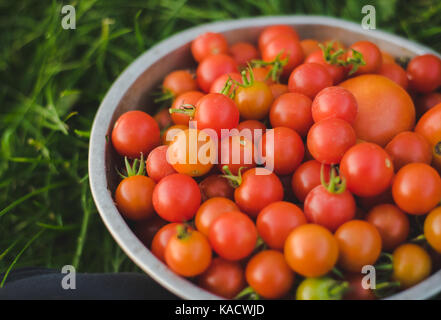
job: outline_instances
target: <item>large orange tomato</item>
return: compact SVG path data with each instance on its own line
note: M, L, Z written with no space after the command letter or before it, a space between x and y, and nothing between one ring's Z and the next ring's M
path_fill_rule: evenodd
M383 147L396 135L401 132L412 130L415 122L415 107L408 93L401 87L386 77L372 74L368 74L355 77L345 81L340 85L354 94L358 104L358 113L353 126L359 139L376 143Z
M415 128L416 132L422 135L428 140L430 144L432 149L433 159L433 164L438 170L441 174L441 103L439 103L424 114L418 122Z

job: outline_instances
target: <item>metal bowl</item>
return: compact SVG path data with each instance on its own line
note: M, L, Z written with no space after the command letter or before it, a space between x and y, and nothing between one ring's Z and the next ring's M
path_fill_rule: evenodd
M161 42L136 59L118 78L107 93L98 110L92 128L89 153L89 174L92 193L99 212L105 224L116 241L129 257L144 271L163 286L178 296L187 299L219 299L219 297L200 288L191 282L175 274L152 254L138 239L118 211L112 198L112 194L118 184L118 178L114 168L120 162L120 158L107 141L116 120L120 115L130 110L140 109L153 114L155 110L150 93L157 88L166 74L175 69L191 68L195 66L190 51L190 41L205 31L222 32L230 43L244 40L256 42L259 33L266 26L277 24L287 24L293 26L302 38L312 38L320 40L337 39L347 45L364 38L373 42L382 49L397 57L406 56L410 57L427 52L436 53L431 49L391 34L374 30L363 30L360 25L332 18L317 16L278 16L241 19L207 24L183 31ZM389 297L389 299L424 299L432 296L441 290L441 271L437 271L426 280L411 288Z

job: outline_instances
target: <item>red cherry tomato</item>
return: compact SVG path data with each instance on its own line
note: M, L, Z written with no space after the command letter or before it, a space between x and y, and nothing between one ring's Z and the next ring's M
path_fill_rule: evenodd
M278 250L283 250L284 244L286 239L292 230L301 225L306 224L306 219L301 209L292 203L283 201L279 201L270 204L261 210L257 218L256 224L258 232L264 241L270 248Z
M370 73L379 73L382 63L382 56L381 52L377 46L373 43L369 41L358 41L350 46L347 56L349 59L355 55L351 49L355 50L362 54L364 60L367 65L360 66L354 74L358 75Z
M207 32L198 36L196 39L192 41L191 46L191 51L194 58L197 62L200 62L210 55L221 54L227 54L229 50L227 41L223 35L218 33Z
M302 47L305 57L307 57L312 53L318 50L320 50L319 43L317 40L313 39L303 39L305 40L301 40L300 43Z
M242 177L242 180L238 188L236 188L234 195L235 201L241 210L252 217L256 217L260 211L270 203L283 200L284 190L282 184L277 176L264 168L253 168L246 171Z
M112 143L116 151L122 156L126 156L130 158L138 158L142 154L146 155L155 147L160 144L160 132L158 124L156 122L151 116L144 112L140 111L129 111L120 116L116 122L112 131Z
M417 133L409 131L405 131L398 134L386 145L385 149L393 159L394 167L396 171L397 171L405 165L410 163L419 162L423 163L430 164L432 160L432 151L430 145L423 136Z
M267 167L270 161L274 163L274 172L279 175L286 175L294 172L297 167L299 166L303 159L304 155L304 146L301 138L296 131L285 127L276 127L276 128L268 130L266 132L263 136L259 144L259 150L266 161Z
M356 144L356 136L355 132L349 123L343 120L336 118L329 118L315 123L308 132L307 141L308 149L312 156L319 162L327 164L336 164L340 162L343 156L349 148Z
M410 225L407 215L394 205L390 204L381 204L371 209L365 218L365 220L375 226L378 230L382 239L382 248L389 251L394 249L405 241L409 235Z
M391 184L394 173L393 163L391 158L384 149L373 143L360 143L349 149L343 157L340 164L340 171L342 176L346 179L348 190L358 196L367 197L378 195L387 190Z
M205 272L198 277L198 285L204 289L224 298L232 299L246 286L245 277L245 273L239 262L229 261L218 257L213 259L211 264Z
M365 221L357 220L353 220L345 223L339 227L335 233L335 237L338 241L339 253L339 265L345 270L349 272L360 273L364 265L374 265L378 258L381 252L381 237L377 229L371 224Z
M214 251L220 256L225 259L234 261L243 259L250 255L254 249L257 239L257 230L252 220L246 215L239 211L225 212L212 222L209 233L209 237L210 243Z
M204 95L201 91L188 91L178 96L174 101L170 109L183 109L190 106L195 106L197 103ZM191 120L191 116L183 113L176 112L172 112L171 117L173 121L176 125L184 125L188 126L188 122Z
M279 96L272 104L270 111L270 120L272 127L286 127L294 130L303 137L305 137L313 122L311 111L311 106L312 102L310 98L300 93L286 93Z
M288 87L290 92L294 92L301 93L306 95L312 99L324 88L332 86L333 82L332 77L324 66L320 64L314 63L304 63L296 68L289 77Z
M259 53L255 47L255 46L250 43L246 42L238 42L231 46L229 51L232 56L236 61L239 66L246 66L249 61L250 63L253 59L257 59L259 57Z
M172 166L168 163L167 158L167 152L168 146L163 145L158 147L157 147L150 152L146 161L146 169L148 176L154 180L155 182L159 182L163 177L167 176L176 172Z
M234 83L234 81L241 83L242 79L241 75L239 73L235 72L231 72L231 73L224 74L218 77L212 84L209 91L211 93L221 93L225 86L227 82L230 78L234 80L228 93L228 95L232 94L237 86L238 85Z
M411 163L401 168L395 177L392 187L392 192L395 203L404 211L410 214L419 215L428 213L439 204L441 197L441 178L437 171L429 165L422 163Z
M227 198L233 201L234 197L234 189L228 181L228 180L220 175L210 175L200 182L199 185L202 197L202 203L211 198L220 197Z
M265 45L261 52L262 52L262 57L264 61L269 62L273 61L277 58L282 61L286 58L286 63L283 67L282 76L288 76L295 67L302 63L304 58L304 54L301 46L299 41L295 39L290 35L284 35L282 34L275 37Z
M433 54L425 54L416 57L412 59L409 63L407 67L407 72L409 79L410 88L420 93L428 93L435 90L441 86L441 59Z
M270 84L269 87L272 93L273 97L273 99L276 99L283 94L288 93L288 87L286 84L274 83L272 84Z
M334 86L335 85L339 83L345 78L346 74L346 70L344 66L340 66L328 63L325 59L324 56L323 52L320 48L310 54L305 60L305 63L317 63L323 65L331 76L333 81Z
M267 66L263 67L253 67L252 69L255 81L262 82L268 85L269 86L275 83L270 75L270 67L265 67ZM247 78L250 78L250 73L248 69L247 72Z
M266 126L262 122L255 120L247 120L240 122L237 128L240 132L245 129L250 131L252 138L252 142L256 145L260 140L266 130ZM245 132L242 132L245 134L246 130Z
M151 248L152 253L159 259L165 263L165 250L168 243L171 238L177 234L177 226L185 226L180 223L169 223L162 227L155 235L152 241Z
M204 92L209 92L211 86L216 79L220 76L227 73L237 72L238 68L236 61L231 57L225 54L217 54L209 56L202 61L200 63L197 68L196 73L197 76L196 79L199 86Z
M194 78L194 75L187 70L176 70L167 75L164 79L162 85L164 92L171 92L173 95L175 97L181 94L189 91L193 91L197 90L197 84Z
M398 64L394 63L383 63L379 71L379 74L384 76L390 79L402 87L406 90L407 90L408 86L408 79L406 71L400 66Z
M258 41L258 44L260 51L263 51L263 48L272 40L276 37L281 35L290 36L295 40L299 41L299 37L296 31L291 27L287 25L275 25L267 27L260 33Z
M256 292L258 294L264 298L271 299L281 298L287 294L291 288L294 282L294 273L287 264L282 253L274 250L266 250L258 253L248 262L246 269L246 279L248 283Z
M195 224L197 229L206 236L209 237L209 230L213 221L217 218L222 214L226 212L234 211L238 211L237 205L232 201L226 198L217 197L209 199L200 206L196 214L195 219Z
M240 168L243 168L242 171L243 172L248 169L256 166L254 158L254 144L252 141L241 135L234 135L225 137L220 141L219 152L219 161L218 168L222 171L224 166L226 165L232 174L237 175Z
M292 189L296 197L300 202L304 202L309 192L317 186L321 185L321 168L322 164L315 160L310 160L303 163L297 168L292 177L291 184ZM324 177L327 182L329 180L330 166L325 164L324 169Z
M425 94L416 98L416 107L419 118L420 117L433 107L441 103L441 93L435 92L430 92L432 93Z
M312 116L315 122L331 118L338 118L346 121L351 124L354 122L358 111L358 104L353 94L349 91L341 87L336 87L334 86L326 88L319 92L313 101L311 108Z
M193 218L201 202L201 194L197 183L189 176L182 174L172 174L162 179L156 186L153 193L153 205L156 212L164 219L170 222L182 222Z

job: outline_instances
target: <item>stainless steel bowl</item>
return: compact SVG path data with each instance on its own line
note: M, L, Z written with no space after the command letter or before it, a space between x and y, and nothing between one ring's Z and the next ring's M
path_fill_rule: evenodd
M203 32L210 31L223 33L230 43L246 40L256 42L259 33L265 26L277 24L287 24L293 26L302 38L312 38L320 40L337 39L348 45L361 39L373 41L382 49L397 57L402 56L412 57L419 54L430 52L436 54L433 50L392 34L374 30L363 30L360 25L332 18L317 16L278 16L241 19L207 24L183 31L161 42L136 59L118 78L107 93L98 110L92 128L89 153L89 174L92 193L99 212L105 224L116 241L129 257L144 271L163 286L178 296L187 299L218 299L220 298L201 289L189 281L175 274L152 254L136 237L118 211L112 199L112 194L118 182L118 178L114 169L120 159L107 141L105 136L110 136L111 130L117 118L126 111L140 109L151 113L155 111L150 94L159 85L166 74L175 69L190 68L195 66L190 52L190 42ZM438 271L430 277L416 286L394 295L388 299L426 299L441 291L441 271Z

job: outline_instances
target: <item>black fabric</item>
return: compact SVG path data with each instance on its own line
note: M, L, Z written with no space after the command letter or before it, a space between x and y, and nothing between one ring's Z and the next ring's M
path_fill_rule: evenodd
M61 284L63 279L66 275L59 270L40 268L25 268L12 271L8 276L5 285L0 291L0 300L23 299L59 299L78 300L76 299L119 300L172 299L179 299L163 288L147 275L136 273L96 274L80 273L76 273L76 289L63 289ZM0 275L1 280L4 275Z

